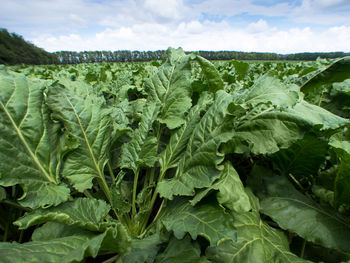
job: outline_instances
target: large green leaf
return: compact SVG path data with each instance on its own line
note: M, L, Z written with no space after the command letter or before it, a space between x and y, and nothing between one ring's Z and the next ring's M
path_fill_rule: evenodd
M62 173L64 177L68 178L71 183L77 190L81 192L92 187L92 180L97 177L102 183L105 191L107 187L104 182L103 172L107 159L107 152L111 139L112 130L111 119L109 115L109 111L103 107L105 103L103 99L98 97L90 86L81 82L72 82L64 86L57 84L49 89L47 101L49 107L53 112L52 116L63 123L66 129L79 145L77 149L67 155Z
M319 71L318 73L313 75L313 77L309 79L302 85L301 90L303 92L306 94L306 100L310 101L319 106L322 102L322 98L324 91L325 93L325 88L335 82L341 82L345 80L350 78L350 57L345 57L335 60L333 63Z
M298 140L302 139L305 133L313 129L320 130L336 129L347 124L348 120L337 116L327 111L322 108L308 103L302 99L297 86L286 86L270 75L266 75L258 80L251 88L245 92L234 96L235 106L231 105L231 118L227 121L232 123L233 128L232 137L223 147L224 153L248 153L259 154L274 153L278 151L289 147ZM242 112L242 108L247 110Z
M350 95L350 78L348 79L347 79L341 82L337 82L333 83L333 89L334 91L343 93L347 95Z
M245 104L252 108L260 104L271 104L275 106L282 107L287 107L294 106L301 98L301 94L298 89L299 89L296 85L292 85L288 86L282 83L281 81L271 74L266 74L255 82L253 86L243 93L235 97L235 103L240 104Z
M291 146L287 149L283 149L276 153L272 158L273 165L279 170L282 174L287 175L290 173L297 177L307 176L312 175L316 175L321 164L325 161L328 149L328 145L327 141L321 139L311 135L306 135L303 139L298 141Z
M250 193L253 206L253 211L238 214L234 214L234 225L237 231L237 241L230 240L223 242L217 246L212 246L207 249L206 254L209 260L216 263L239 263L243 262L250 263L263 263L267 262L272 263L303 263L310 262L296 256L290 252L287 238L284 233L273 228L261 220L258 210L258 200Z
M341 134L336 134L331 137L330 141L330 145L335 149L338 157L340 161L340 167L339 167L335 181L335 202L337 206L341 204L345 204L350 205L350 190L349 192L350 186L350 142Z
M45 209L37 209L32 212L26 214L14 223L21 229L25 229L31 226L41 224L50 221L62 223L69 225L77 226L85 228L90 230L97 231L100 229L100 226L110 209L110 206L101 200L85 198L78 198L73 201L66 202L58 206Z
M216 190L218 191L216 195L218 202L224 206L232 211L235 211L239 213L250 211L251 207L249 200L249 198L245 192L244 187L237 172L232 166L231 162L226 162L222 171L219 178L213 183L213 185L199 192L191 202L192 205L194 205L204 198L207 195L211 192Z
M236 125L232 133L232 139L223 145L222 149L224 153L248 153L259 154L274 153L278 151L282 148L287 148L295 142L303 137L305 132L309 131L309 126L302 120L295 118L289 114L271 108L262 111L254 116L248 116L248 119L244 120L238 120L235 118L228 120L234 125Z
M191 235L192 239L196 239L198 235L205 237L209 241L211 245L216 245L227 239L235 239L236 237L233 225L233 220L231 216L225 212L226 211L215 202L209 203L201 203L194 206L190 204L188 199L179 197L168 203L161 218L162 222L168 231L173 231L176 238L181 239L188 233Z
M223 160L223 155L218 152L218 148L222 142L229 139L231 131L227 129L225 119L227 107L232 100L232 97L224 91L217 91L216 98L213 104L201 119L199 123L192 129L192 133L188 141L185 152L183 153L179 163L176 177L169 179L165 179L159 183L157 189L161 196L171 200L176 195L194 195L194 189L206 187L210 186L220 173L216 166ZM173 136L180 137L176 132ZM173 145L172 140L170 145ZM178 142L181 143L180 139Z
M177 128L184 123L184 114L188 111L191 106L191 73L190 56L185 55L184 51L180 48L176 50L169 47L167 54L167 61L160 67L155 75L145 81L145 88L148 94L148 100L155 102L160 102L162 106L159 118L160 122L164 123L171 129Z
M29 262L63 262L80 262L87 257L96 257L99 252L110 253L124 253L128 250L117 246L120 242L120 240L115 241L116 238L122 239L126 246L128 241L121 236L116 237L117 231L111 228L102 233L95 233L76 229L69 231L63 231L64 234L70 232L70 235L62 236L61 233L57 233L58 237L52 238L45 238L22 244L14 243L0 243L0 257L2 262L16 263ZM57 225L53 225L49 228L56 227L61 230L64 230Z
M185 151L189 140L193 133L193 131L200 120L200 113L203 109L203 105L195 105L190 111L186 119L186 122L175 132L171 135L170 140L166 148L160 155L159 163L160 163L162 169L162 173L164 173L170 168L176 167L178 165L179 161L182 157L183 152Z
M118 253L123 255L129 252L131 244L129 235L127 231L123 225L116 223L116 224L107 226L103 231L104 238L101 246L99 249L100 254L114 253ZM61 238L84 234L92 236L91 233L93 233L98 236L100 233L94 231L94 232L81 228L77 226L71 226L60 223L54 222L47 222L42 226L35 229L32 236L32 241L46 241L55 240Z
M22 244L14 243L0 243L0 255L1 261L10 263L37 262L53 262L51 263L60 262L69 262L80 261L89 256L96 257L96 256L104 238L105 234L94 235L93 233L78 234L73 236L64 237L45 241L35 241Z
M169 242L167 247L166 247L165 251L159 254L156 259L156 263L191 263L195 262L198 263L202 263L209 262L203 257L201 257L201 251L198 243L192 242L190 236L186 236L181 240L177 239L173 237Z
M348 120L340 117L318 106L309 103L305 101L301 101L301 102L297 104L292 108L288 109L288 113L295 117L300 119L306 122L310 125L318 127L321 130L336 129L343 126L350 124Z
M329 208L319 206L316 202L305 196L296 190L292 184L283 176L263 176L267 173L262 169L255 168L252 174L256 177L257 182L261 178L260 188L262 192L266 191L267 194L262 198L261 205L261 211L273 219L281 228L297 234L307 240L321 245L325 247L350 252L350 221Z
M215 93L217 91L221 89L223 89L224 85L223 81L218 71L212 63L206 59L197 55L192 55L192 59L193 59L198 62L202 70L203 75L205 79L206 83L208 87L208 91Z
M159 105L155 103L150 103L145 106L138 128L133 132L131 141L123 145L120 160L120 166L123 168L128 168L134 170L135 174L140 167L152 167L157 160L158 159L157 155L158 145L157 139L155 135L151 133L152 127L153 122L156 120L159 113Z
M49 114L46 106L44 103L44 96L45 82L27 79L23 76L16 74L9 74L5 71L0 71L0 78L0 185L6 186L10 186L18 184L22 186L23 190L23 195L19 204L33 208L56 205L68 199L70 190L60 179L59 173L64 153L69 149L64 141L65 137L60 132L60 126L52 122L49 118Z
M131 242L131 247L129 252L122 257L122 262L125 263L153 263L157 255L159 248L160 250L160 244L163 242L157 233L152 235L141 239L133 239Z

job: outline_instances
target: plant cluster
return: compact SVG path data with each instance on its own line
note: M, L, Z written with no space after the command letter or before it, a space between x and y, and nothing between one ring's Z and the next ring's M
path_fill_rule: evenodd
M136 64L98 64L66 66L0 68L0 238L0 262L93 262L156 263L165 262L253 262L350 262L350 136L349 132L350 78L350 58L304 63L265 63L249 64L236 61L212 63L196 54L186 55L182 49L169 48L166 60L161 64L157 62Z

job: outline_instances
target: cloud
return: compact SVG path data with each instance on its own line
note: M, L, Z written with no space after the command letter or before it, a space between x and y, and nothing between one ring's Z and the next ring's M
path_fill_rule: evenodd
M286 30L279 30L275 27L271 26L264 20L259 20L250 24L244 28L235 28L226 22L199 21L195 20L188 22L183 22L175 26L171 25L163 25L155 23L143 24L138 24L128 27L121 27L117 29L109 28L90 37L83 37L75 34L65 35L59 37L47 36L31 40L36 44L44 48L49 51L68 50L82 51L83 50L152 50L165 49L169 46L176 47L180 46L187 50L225 50L248 51L288 53L305 52L309 52L350 51L348 44L350 41L350 27L344 26L332 27L320 32L315 32L309 27L298 28L297 27Z
M260 20L256 22L250 23L247 29L248 32L253 33L265 32L265 31L269 30L269 28L268 24L264 19L260 19Z
M165 49L169 46L181 46L187 50L234 50L290 53L291 52L348 50L350 19L350 0L270 0L266 1L248 0L137 0L37 0L28 1L18 0L2 0L0 11L0 24L11 31L21 34L26 39L50 51L63 50L118 50L123 49L148 50Z

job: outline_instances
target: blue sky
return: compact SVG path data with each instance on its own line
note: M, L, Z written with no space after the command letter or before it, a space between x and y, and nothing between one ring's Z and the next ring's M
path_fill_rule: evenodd
M225 50L286 53L305 52L318 52L341 51L350 52L350 0L192 0L36 0L1 0L0 17L0 27L6 28L11 32L16 32L28 40L48 51L70 50L74 51L91 50L152 50L165 49L169 46L176 47L180 46L187 50Z

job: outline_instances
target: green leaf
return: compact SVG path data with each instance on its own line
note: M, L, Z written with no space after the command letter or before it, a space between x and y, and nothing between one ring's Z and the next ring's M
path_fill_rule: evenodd
M194 58L195 62L196 60L200 66L202 70L203 76L204 76L208 86L208 91L215 93L215 92L224 88L224 84L222 79L218 71L214 65L211 62L204 58L196 55Z
M225 153L239 153L237 154L246 153L261 154L274 153L278 151L282 148L287 148L295 142L303 137L305 132L307 132L310 128L305 121L300 118L296 118L290 114L273 109L273 107L270 107L264 110L257 110L257 112L247 116L246 119L241 119L232 118L228 121L236 126L233 131L232 139L230 140L222 146L222 151Z
M306 100L307 100L314 104L319 105L321 104L324 90L324 87L330 86L333 82L341 82L345 80L350 78L350 57L345 57L336 60L331 64L321 70L301 86L301 91L306 94Z
M223 155L218 152L218 148L222 142L230 138L231 131L226 126L225 118L228 105L232 101L232 97L224 91L217 91L216 98L213 104L201 119L199 123L193 128L191 136L188 141L186 149L179 162L177 174L175 178L162 180L158 185L157 190L161 196L171 200L176 195L194 195L194 188L202 188L210 186L215 179L219 176L220 172L216 166L221 163L223 159ZM178 134L173 135L178 137Z
M170 239L169 243L164 252L157 255L156 263L182 263L205 262L204 259L201 259L201 251L198 243L192 242L190 236L186 236L181 240L177 239L173 237Z
M17 225L21 229L25 229L31 226L44 223L50 221L56 222L63 223L67 225L77 226L88 229L94 231L98 231L104 219L107 215L110 209L109 205L107 205L104 201L95 199L82 198L78 198L73 201L66 202L58 206L45 209L36 209L35 211L27 213L13 224Z
M81 192L92 187L92 179L97 178L104 183L103 169L107 161L107 152L111 139L112 130L111 119L109 115L109 110L105 109L105 102L95 94L93 88L82 82L72 82L64 86L57 84L49 89L47 101L49 108L53 111L52 117L62 122L69 133L78 142L79 147L75 150L67 155L62 173L64 177L68 178L71 183L77 190Z
M216 195L219 203L232 211L240 213L250 211L251 207L249 200L249 198L245 192L244 187L240 178L238 174L230 162L224 162L224 168L221 173L219 178L213 183L213 185L199 192L191 202L192 206L196 204L201 200L210 192L214 190L218 190L218 193Z
M1 160L0 165L0 185L6 186L21 185L23 189L23 195L19 202L21 205L33 208L57 205L67 200L69 196L70 190L60 179L59 173L64 154L68 149L65 142L65 137L60 134L60 125L53 123L49 118L48 110L44 102L44 91L46 82L27 79L23 76L16 74L10 74L0 71L0 156Z
M234 229L232 217L226 213L224 209L214 202L212 203L197 204L196 206L192 206L186 198L178 198L168 203L168 205L164 209L164 213L161 219L162 222L168 231L173 231L176 238L181 239L188 233L191 235L192 239L196 239L198 235L205 237L209 241L211 245L216 245L227 239L236 239L236 233Z
M44 262L51 263L60 262L64 263L73 262L80 262L85 258L90 256L92 257L96 257L106 235L106 233L99 234L97 235L93 233L82 233L70 236L48 240L28 242L23 244L13 243L0 243L0 257L3 262L19 263L26 262Z
M131 247L130 252L129 252L122 257L122 262L125 263L153 263L157 255L158 250L160 249L159 245L163 242L160 238L158 234L153 234L153 235L140 239L133 239L131 242Z
M290 173L299 178L303 176L316 175L318 172L320 166L325 160L327 153L328 149L328 145L327 141L323 140L311 135L306 135L303 139L298 141L291 146L287 149L283 149L276 153L272 158L273 165L282 173L280 174L288 175Z
M53 239L71 236L77 234L77 233L82 234L91 233L91 231L84 229L81 228L77 226L69 226L62 223L52 222L50 221L35 229L32 235L31 240L34 241L47 241Z
M321 131L331 129L336 129L344 126L350 123L348 120L340 117L318 106L309 103L305 101L301 101L301 102L294 106L294 107L287 110L290 114L294 115L295 118L299 118L306 122L310 125L318 127Z
M234 66L235 72L238 76L237 80L242 80L248 75L249 69L249 64L245 62L241 61L233 60L229 62Z
M195 105L190 111L186 119L186 122L177 130L172 135L168 144L166 148L160 155L159 162L162 168L162 173L164 173L170 168L177 167L178 163L182 156L182 155L186 148L189 140L193 133L193 131L200 120L200 113L203 108L201 105Z
M123 193L122 185L122 181L125 175L126 174L122 171L118 173L116 183L112 186L111 190L112 200L112 207L117 210L119 216L121 216L131 211L131 205L126 199L126 198Z
M350 252L350 221L333 210L320 206L314 201L297 191L285 176L274 176L264 177L263 170L254 169L253 174L262 176L262 184L260 184L261 191L267 191L267 196L262 198L261 205L261 212L269 216L283 229L296 233L308 241L316 243L325 247Z
M235 101L236 104L246 104L251 108L255 107L260 104L271 104L275 106L284 107L290 107L295 105L301 98L301 94L298 89L297 85L292 85L288 86L284 84L278 79L271 74L266 74L257 80L252 87L251 87L245 92L242 95L236 96Z
M278 151L289 147L298 140L302 139L305 133L313 129L320 130L337 129L349 123L346 119L340 117L325 110L320 107L310 104L302 100L298 87L294 85L288 86L284 85L277 79L268 74L261 78L249 89L241 94L234 96L234 104L230 105L231 117L229 121L233 127L232 139L224 145L222 149L224 153L246 153L261 154L274 153ZM246 112L242 112L242 108L246 108Z
M145 81L145 89L148 94L148 100L154 102L160 102L162 106L160 110L161 112L159 117L159 121L166 124L169 129L173 129L181 126L184 122L184 115L192 105L191 100L191 73L190 56L185 55L184 51L180 48L176 50L169 47L167 54L167 61L160 67L155 75Z
M330 144L336 151L338 157L340 161L340 165L336 175L335 184L335 203L337 207L341 204L345 204L350 205L350 191L349 193L350 185L350 142L344 138L342 134L339 133L334 135L330 139Z
M337 82L333 83L333 89L334 91L343 93L347 95L350 95L350 79L347 79L341 82Z
M287 238L284 233L273 228L261 220L258 210L258 200L250 193L250 197L254 208L253 211L244 213L234 214L234 225L237 232L237 241L230 240L223 242L217 246L212 246L207 249L206 255L210 261L217 263L239 263L243 262L250 263L263 263L267 262L276 263L305 263L309 261L300 258L290 252Z
M232 139L223 145L222 151L225 153L246 153L251 152L254 154L261 154L274 153L278 151L289 147L298 140L302 139L305 134L313 130L321 130L336 129L344 126L349 123L347 120L329 112L317 106L302 101L293 107L281 110L277 110L273 106L261 105L255 108L244 116L238 117L233 116L228 121L234 125Z
M122 146L122 153L120 159L120 167L132 169L135 173L141 167L152 167L158 159L157 153L158 145L157 138L151 133L152 127L153 122L156 120L159 113L159 105L155 103L150 103L145 106L138 128L133 132L131 141L130 141Z

